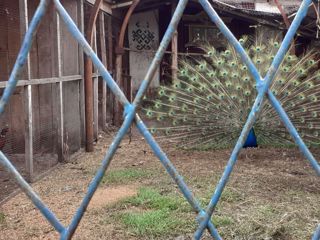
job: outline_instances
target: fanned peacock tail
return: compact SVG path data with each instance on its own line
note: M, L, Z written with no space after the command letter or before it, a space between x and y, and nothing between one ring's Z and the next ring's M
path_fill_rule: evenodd
M161 86L158 91L158 95L155 100L150 100L152 106L144 109L147 117L156 121L155 125L150 128L152 133L158 134L159 138L169 139L174 142L180 147L191 148L219 148L233 146L238 138L248 116L257 94L255 81L250 74L246 65L244 65L232 46L227 46L225 50L219 51L209 45L204 47L205 55L199 59L181 60L179 66L179 71L177 79L173 79L172 86ZM304 140L309 144L319 144L318 136L320 132L319 110L320 88L320 72L317 67L318 63L315 59L316 53L313 49L302 56L298 57L288 52L281 65L271 86L271 90L281 103L293 123ZM265 101L263 109L254 127L254 131L259 145L287 146L293 143L290 136L269 102ZM268 70L274 57L280 46L279 38L265 40L261 37L251 40L246 35L239 40L259 70L262 77Z

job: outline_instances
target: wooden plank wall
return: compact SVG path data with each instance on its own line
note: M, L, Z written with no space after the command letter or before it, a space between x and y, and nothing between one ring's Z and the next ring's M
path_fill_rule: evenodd
M19 7L19 0L2 0L0 3L0 81L7 81L11 70L14 64L20 45L20 24ZM17 88L14 93L9 104L8 104L4 113L0 119L0 131L5 125L9 125L9 132L6 139L7 140L6 145L3 151L9 153L15 152L22 153L24 152L24 139L22 134L24 131L24 116L23 93L22 88ZM3 94L1 89L0 94Z
M46 153L56 155L59 150L59 133L61 138L61 150L67 143L70 154L79 150L84 142L84 86L81 77L83 73L83 55L82 50L67 30L62 21L57 22L58 18L52 4L41 23L32 45L30 53L30 75L27 74L26 68L20 77L26 85L16 89L4 113L0 118L0 131L8 123L10 130L10 138L5 148L5 153L20 154L26 153L26 147L30 146L30 158L26 167L32 175L34 165L36 169L36 161L33 165L34 156ZM0 82L7 81L17 55L26 26L24 22L31 20L40 0L0 0ZM114 55L113 47L116 41L114 36L118 36L119 23L116 27L112 25L112 17L100 11L98 28L97 45L100 57L109 71L113 73ZM113 121L113 96L100 79L95 95L96 101L100 103L96 111L99 121L99 130L104 130L105 123ZM84 29L83 25L86 21L83 11L83 1L69 0L62 0L61 2L80 29ZM73 76L72 80L60 82L56 79ZM30 135L28 131L28 123L26 116L30 116ZM32 139L31 144L25 144L28 140ZM62 106L58 106L60 101L64 102ZM58 125L60 117L64 120ZM63 133L59 132L58 128L63 129ZM27 86L29 81L34 84ZM28 10L24 16L24 9ZM25 109L30 106L29 112ZM35 83L35 78L39 83ZM4 89L0 89L1 94Z
M81 145L81 132L80 109L80 87L78 82L74 81L70 82L63 83L63 98L64 132L64 139L66 145L67 143L69 150L69 155L80 149ZM62 63L62 72L63 76L74 75L80 74L79 65L79 60L78 43L76 42L68 31L64 24L60 24L61 32L61 41ZM65 8L74 21L78 24L78 12L79 14L78 6L74 0L63 0L62 3Z

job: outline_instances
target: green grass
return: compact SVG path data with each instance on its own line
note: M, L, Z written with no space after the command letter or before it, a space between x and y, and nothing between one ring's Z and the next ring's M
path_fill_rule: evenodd
M175 232L189 232L192 227L195 218L190 218L189 214L185 214L191 210L188 204L181 196L163 195L158 191L152 188L142 187L136 196L128 198L120 203L120 205L125 205L127 209L129 204L134 210L132 211L121 213L117 217L124 226L133 233L139 236L152 237L156 237L162 235L171 235Z
M173 216L170 212L165 209L160 210L149 210L141 212L137 212L123 213L121 216L121 221L129 230L137 235L142 236L146 235L157 236L168 234L173 231L184 223L176 217Z
M122 169L118 170L114 170L106 173L106 174L103 178L102 183L107 184L122 184L127 183L131 181L135 181L141 179L149 177L152 175L152 172L140 169Z
M129 211L123 212L117 215L117 218L126 229L141 237L153 237L170 235L171 237L173 233L185 234L192 233L195 229L196 226L195 221L196 216L187 202L181 195L177 196L170 194L163 195L158 190L146 187L142 187L136 196L128 198L121 202L119 207L124 206L122 209L129 209ZM233 219L225 216L215 215L213 219L214 224L218 227L224 227L233 224Z
M4 213L0 212L0 224L6 223L5 222L5 218L6 218Z
M177 197L165 195L160 194L157 190L145 187L141 187L138 192L137 196L132 197L125 200L125 203L130 204L137 207L142 206L145 208L160 210L166 209L167 210L185 210L185 209L188 205L188 203L183 199L179 196L180 197Z

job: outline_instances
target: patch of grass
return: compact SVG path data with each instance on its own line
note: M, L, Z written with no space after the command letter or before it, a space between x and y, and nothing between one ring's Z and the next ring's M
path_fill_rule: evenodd
M141 169L121 169L119 170L114 170L106 173L102 180L102 183L114 184L118 184L129 183L127 182L138 180L143 178L152 176L152 172L143 170Z
M165 209L159 210L150 210L141 212L137 212L123 213L121 216L121 220L124 225L129 228L129 230L136 234L140 236L146 235L157 236L171 233L174 230L180 225L182 224L181 220L173 216L170 212Z
M213 223L216 227L220 227L227 226L233 224L233 222L232 218L224 216L214 216L213 219Z
M157 190L145 187L141 187L143 188L140 188L138 194L125 200L126 203L133 205L138 207L141 206L145 208L149 208L159 210L164 210L162 209L171 210L180 210L185 209L185 208L188 203L183 199L180 197L168 196L160 194Z
M134 207L135 211L120 213L117 217L123 225L136 235L143 236L149 236L170 235L174 232L184 233L190 231L194 222L194 215L191 216L185 212L190 212L190 208L188 204L181 196L163 195L158 191L154 189L146 187L142 187L136 196L130 197L120 203L120 205L126 205L126 209L128 209L128 205ZM135 210L139 209L139 211Z
M5 219L6 217L4 213L2 212L0 212L0 224L4 224L5 223Z

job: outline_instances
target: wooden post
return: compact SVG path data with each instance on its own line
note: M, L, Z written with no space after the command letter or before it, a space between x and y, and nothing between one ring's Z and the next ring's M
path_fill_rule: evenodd
M172 64L171 62L172 78L173 80L177 79L178 63L178 34L177 30L176 30L173 35L171 43L172 55ZM177 5L175 0L172 0L172 15L173 15Z
M86 138L85 123L85 104L84 75L84 53L82 48L79 44L79 64L80 74L82 78L79 83L80 85L80 109L80 113L81 139L81 146L85 145ZM78 21L80 26L79 27L80 31L84 34L84 15L83 0L78 1L78 17L79 15Z
M86 123L86 151L91 153L94 149L93 145L94 133L94 125L93 127L94 119L94 111L93 113L94 102L92 74L92 62L90 58L86 56L84 60L84 68L85 90L85 111L86 119L85 117ZM96 0L93 7L91 11L90 17L87 28L86 34L86 38L90 46L92 46L93 40L93 32L95 24L98 14L102 0Z
M32 100L32 87L33 86L29 85L24 87L25 119L25 156L26 174L27 174L26 178L29 182L33 181L34 174L33 153L33 123ZM28 9L27 0L19 0L20 19L21 35L21 43L28 28ZM31 79L30 60L30 54L28 54L26 65L26 79L29 80Z
M65 159L64 158L64 130L63 103L63 82L61 81L57 83L56 84L56 106L57 112L56 110L57 118L57 145L58 161L62 163ZM61 41L60 19L58 12L56 14L57 38L57 51L58 73L58 77L61 78L63 74L62 73L62 64Z
M97 141L98 139L98 134L99 126L98 122L99 116L98 105L99 101L98 84L98 77L95 76L93 79L93 120L94 126L93 124L94 137ZM97 55L97 37L96 24L94 27L94 39L93 48ZM94 71L97 76L98 74L98 72L96 68L94 68Z
M99 17L100 35L99 37L101 49L101 54L102 62L107 69L106 45L105 30L104 14L103 11L101 11ZM106 128L106 104L106 83L102 78L102 99L101 97L102 105L102 128L105 132Z
M107 28L108 50L109 48L108 55L108 62L107 60L108 66L108 70L112 72L114 77L113 57L113 41L112 22L112 16L108 16L107 23ZM114 124L114 105L115 99L113 94L109 89L107 92L108 97L109 113L111 123Z

